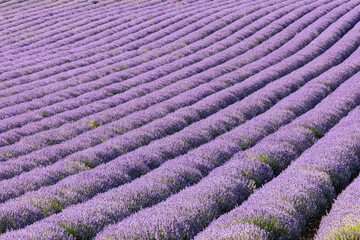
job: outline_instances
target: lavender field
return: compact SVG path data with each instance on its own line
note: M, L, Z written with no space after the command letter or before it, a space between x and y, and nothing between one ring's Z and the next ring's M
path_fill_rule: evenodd
M285 240L331 240L360 239L360 0L85 0L2 0L0 4L0 240L93 239L157 240L162 239L185 240Z

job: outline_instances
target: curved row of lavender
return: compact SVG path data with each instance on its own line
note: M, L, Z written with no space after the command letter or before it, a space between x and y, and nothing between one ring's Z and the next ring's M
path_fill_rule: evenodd
M0 3L0 178L0 239L295 239L312 234L308 226L323 215L337 194L343 190L360 171L359 163L360 48L360 0L267 0L263 1L237 0L185 0L139 0L133 1L99 0L90 1L14 0ZM357 219L353 217L350 228L338 214L356 210L343 210L344 201L355 201L356 182L341 195L328 216L324 217L317 235L319 239L335 237L347 239L358 235Z
M360 237L360 207L359 203L360 183L360 177L357 177L337 198L335 202L332 206L329 214L322 218L320 226L315 239L356 239Z

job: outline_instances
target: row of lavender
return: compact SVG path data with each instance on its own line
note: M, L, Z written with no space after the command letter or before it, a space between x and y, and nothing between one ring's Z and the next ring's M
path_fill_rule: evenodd
M330 238L335 239L356 239L360 237L360 207L359 203L360 183L360 177L357 177L337 198L335 202L332 206L329 214L325 217L323 217L320 225L319 230L315 238L317 240ZM359 148L355 149L356 152L359 157Z
M104 100L107 105L81 112L84 108L79 104L73 108L79 111L77 117L61 120L68 109L52 113L48 122L38 128L35 123L41 119L25 120L32 112L23 113L20 133L14 125L1 134L3 138L1 172L1 183L0 227L2 232L27 226L27 228L2 235L3 239L61 238L90 239L109 224L120 222L103 230L97 237L130 239L136 236L142 238L192 238L213 220L242 202L258 187L276 176L359 103L358 72L359 68L358 37L359 1L333 1L279 2L274 5L263 3L250 10L249 14L234 14L236 7L230 3L223 16L228 16L228 29L218 22L205 30L206 35L214 37L205 46L199 37L196 49L182 56L190 56L210 46L211 51L197 64L197 58L181 65L175 60L171 71L156 65L146 82L155 82L160 72L169 77L157 82L158 88L150 90L140 82L143 92L120 90L124 92L111 97L118 89L99 87L99 97L102 89L109 93ZM261 216L254 220L250 217L243 221L250 230L268 237L298 237L309 217L300 214L298 229L289 231L274 220L262 222ZM221 28L231 36L239 33L231 43L214 48L219 39L215 32ZM205 239L215 234L210 225L210 233L204 232ZM171 72L179 73L178 78L171 82ZM185 199L193 199L193 205L184 205ZM152 69L145 68L134 75L146 73ZM187 65L195 67L183 75ZM97 87L78 93L77 97ZM91 100L96 104L103 98ZM216 59L216 51L222 51ZM118 103L110 102L118 97ZM58 103L67 103L65 98ZM294 136L287 136L290 130ZM14 118L18 114L14 108ZM11 104L3 109L9 110Z

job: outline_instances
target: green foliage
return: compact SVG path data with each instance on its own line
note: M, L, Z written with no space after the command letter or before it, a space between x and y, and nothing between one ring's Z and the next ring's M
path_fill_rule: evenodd
M252 193L257 187L258 187L263 183L255 176L253 176L255 175L249 172L250 171L241 170L241 174L248 179L247 183L246 184Z
M360 227L360 222L357 223L345 226L343 226L333 231L334 233L330 235L330 233L326 239L327 240L341 240L345 239L350 240L357 240L359 239Z
M118 94L120 92L117 90L109 89L108 92L114 95Z
M100 137L98 138L101 143L106 141L108 139L105 137Z
M93 120L90 120L88 123L88 125L95 128L100 126L100 125L97 121Z
M315 137L319 139L323 137L324 136L321 132L316 129L312 127L309 127L309 129L313 134L314 132Z
M140 97L145 95L145 93L144 92L136 91L135 90L135 94L136 94Z
M116 68L119 70L123 70L126 68L123 66L117 66ZM114 54L116 55L121 54L116 52Z
M17 156L17 154L13 151L9 151L6 153L0 153L0 158L8 158Z
M61 212L62 208L62 207L59 203L58 201L54 200L50 200L50 206L54 209L55 213L57 213Z
M244 151L249 148L255 145L254 144L253 142L248 140L245 140L237 144L240 145L241 149Z
M253 216L255 217L250 217L241 219L240 221L259 226L260 228L265 230L271 232L272 234L276 239L281 238L281 236L288 235L289 233L289 231L283 226L279 223L278 223L277 219L273 217L259 216Z
M56 142L52 140L48 139L47 141L47 145L50 145L51 146L56 144Z
M47 112L39 112L38 115L44 118L52 116L51 115L51 114Z
M96 163L92 161L88 158L85 158L80 161L85 165L85 166L90 168L91 169L96 167L97 165Z
M123 134L123 133L127 132L126 128L122 127L119 127L118 130L119 134Z
M269 164L269 165L274 163L276 159L274 156L270 155L263 154L259 154L255 157L258 159L262 162L268 164Z
M75 237L75 239L89 239L94 237L93 228L92 230L91 226L82 226L79 230L79 227L70 223L68 223L60 222L59 224L63 229L64 227L65 231Z
M281 163L279 167L279 159L277 159L274 155L268 154L260 154L256 155L252 154L249 154L249 157L254 158L256 158L263 163L264 163L270 166L275 174L279 174L283 169L282 170Z

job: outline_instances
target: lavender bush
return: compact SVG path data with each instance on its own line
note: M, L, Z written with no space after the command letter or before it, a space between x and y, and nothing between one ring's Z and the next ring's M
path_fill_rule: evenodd
M360 179L358 176L337 198L335 202L332 206L330 213L322 218L320 226L317 234L315 239L356 239L360 237L360 220L359 215L360 217L359 195Z

